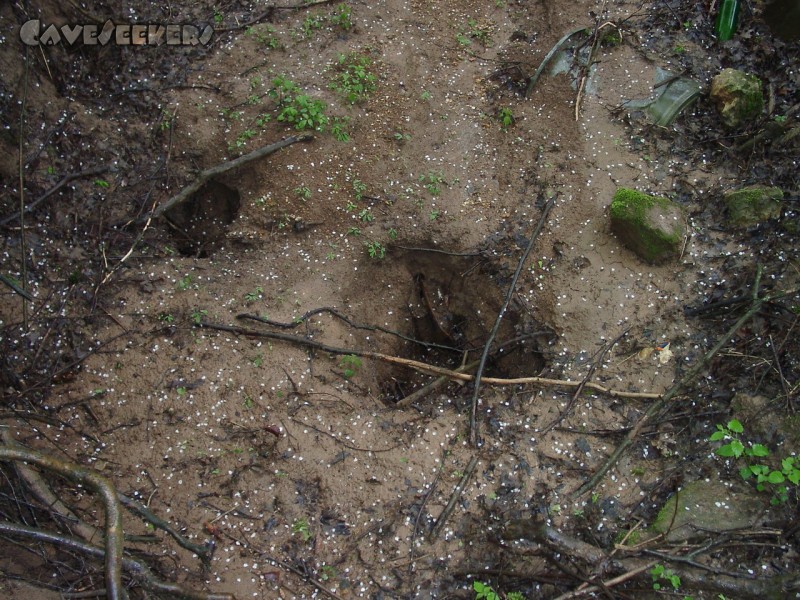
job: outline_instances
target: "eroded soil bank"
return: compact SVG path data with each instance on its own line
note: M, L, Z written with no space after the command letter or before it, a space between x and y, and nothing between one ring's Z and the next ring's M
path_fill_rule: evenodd
M788 597L797 574L797 485L757 492L737 474L744 463L716 456L711 434L734 417L743 423L742 444L763 444L772 471L797 453L797 138L778 146L761 134L775 123L788 132L797 121L798 43L775 39L762 21L760 4L744 12L736 39L719 45L707 7L687 2L655 4L382 0L273 8L261 3L194 4L190 7L93 2L76 12L45 2L0 7L3 123L0 203L3 232L1 323L4 448L16 443L97 470L123 495L143 503L189 541L215 548L206 566L150 520L126 512L124 532L142 537L125 544L161 578L196 590L245 598L472 598L474 581L490 585L503 597L547 598L593 596L640 598L673 581L650 572L658 564L682 577L679 598L766 597L766 581ZM769 104L761 118L735 131L725 130L706 94L664 129L625 103L657 96L662 68L706 85L722 67L753 71L763 81ZM46 598L104 588L102 561L11 533L1 554L6 596ZM216 29L211 43L194 47L25 47L17 37L20 25L32 18L53 22L209 23ZM670 197L684 207L688 234L679 258L653 267L622 246L609 230L607 207L619 186ZM27 473L3 462L2 520L76 536L73 518L36 491L48 485L78 519L103 527L103 510L86 489L46 472L35 485ZM688 483L723 482L719 511L746 512L724 492L746 498L749 521L734 533L693 524L692 535L645 538L665 500ZM721 192L753 183L779 185L785 192L782 217L744 230L729 226ZM148 215L208 170L292 135L314 136L210 179L191 200L157 218ZM653 416L647 413L750 308L756 283L764 303L690 383ZM419 364L469 373L493 339L471 427L475 383L455 380L414 396L437 378ZM582 27L566 44L566 73L543 75L529 91L529 78L563 35ZM626 451L591 489L578 493L622 443ZM158 596L126 573L132 597ZM507 380L536 377L568 383L511 383ZM592 69L580 66L593 48ZM513 277L532 240L530 256Z

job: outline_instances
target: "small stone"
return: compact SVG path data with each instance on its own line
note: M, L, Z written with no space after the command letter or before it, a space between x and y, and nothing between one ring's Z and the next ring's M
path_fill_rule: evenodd
M727 192L724 196L724 200L729 212L731 223L738 227L751 227L768 220L780 217L782 207L783 191L777 187L755 185L738 190Z
M654 263L661 263L679 255L685 234L684 215L681 206L665 198L648 195L628 188L619 188L615 194L610 207L611 229L621 242L647 262Z
M758 117L762 113L764 106L764 101L761 82L757 77L735 69L727 68L714 77L712 81L710 96L726 126L733 128L737 127L744 122Z

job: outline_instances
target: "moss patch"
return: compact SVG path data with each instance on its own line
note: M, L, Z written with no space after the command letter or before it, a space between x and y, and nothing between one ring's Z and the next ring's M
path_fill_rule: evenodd
M610 207L611 229L624 245L648 262L655 263L663 262L678 255L685 235L683 211L679 205L665 198L649 195L627 188L619 188L614 196Z

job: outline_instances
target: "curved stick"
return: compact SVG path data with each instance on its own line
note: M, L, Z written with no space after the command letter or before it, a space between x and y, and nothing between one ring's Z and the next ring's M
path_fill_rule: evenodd
M0 460L9 461L23 461L35 464L43 468L60 474L74 481L88 486L100 495L104 503L106 519L105 532L105 575L107 590L107 599L112 600L122 600L123 594L121 569L122 561L123 535L121 509L116 492L111 482L91 469L55 458L27 448L0 446Z

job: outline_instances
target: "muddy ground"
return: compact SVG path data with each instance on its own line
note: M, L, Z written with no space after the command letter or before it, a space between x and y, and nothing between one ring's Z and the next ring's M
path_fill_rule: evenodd
M744 422L748 442L765 443L775 459L797 453L797 294L766 303L687 387L642 427L618 462L592 489L578 493L656 400L688 372L749 307L759 264L762 296L797 286L798 142L779 147L763 141L735 151L774 121L789 127L798 117L798 43L775 38L761 19L762 4L746 7L736 39L722 45L713 37L713 15L703 3L455 1L380 0L272 9L261 3L191 4L90 2L80 8L44 1L0 6L2 84L2 274L31 294L28 302L7 285L0 290L4 438L96 470L195 543L214 545L207 566L146 520L125 514L130 551L166 581L236 598L472 598L474 581L531 599L576 594L638 599L654 593L650 565L663 563L685 578L677 597L764 596L752 581L797 574L797 490L736 533L706 532L688 543L657 538L646 546L613 550L627 534L650 526L665 499L689 482L708 479L757 496L738 476L739 463L717 457L708 436L734 416ZM705 93L669 127L658 128L624 102L656 96L657 68L692 77L705 86L723 66L749 69L762 79L769 103L762 117L733 131L724 129ZM643 263L608 231L607 208L618 186L669 196L686 207L688 233L680 257L658 266ZM9 533L0 557L7 597L53 597L104 588L101 561ZM216 30L207 46L23 46L19 26L35 17L46 23L133 22L208 24ZM586 380L633 396L555 385L481 383L472 428L473 383L450 383L425 396L408 397L436 378L373 353L453 369L478 359L488 341L495 342L483 378L541 377L572 382ZM75 524L37 495L20 470L3 464L2 520L69 535ZM754 182L782 186L786 199L782 218L744 231L728 225L721 192ZM299 133L283 108L305 102L313 136L216 177L188 202L154 219L149 214L210 168ZM563 34L583 26L573 45L596 46L593 69L544 75L526 95L528 79ZM58 496L83 520L102 527L102 508L83 487L45 473ZM584 546L537 543L530 531L543 524ZM598 561L585 544L633 562ZM159 597L146 591L126 574L131 597ZM516 280L515 270L532 240L532 250ZM713 587L720 576L742 587Z

